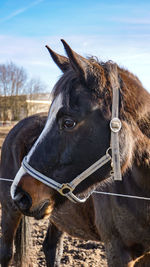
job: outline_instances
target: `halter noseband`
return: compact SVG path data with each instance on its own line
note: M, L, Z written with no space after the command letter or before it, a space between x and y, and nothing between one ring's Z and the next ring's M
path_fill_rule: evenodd
M121 128L121 122L119 118L118 119L119 105L119 87L117 82L116 84L116 79L112 79L115 76L111 77L112 87L113 89L112 112L112 118L110 122L111 136L111 143L109 148L107 149L106 154L97 161L87 169L80 174L70 182L61 184L50 178L41 173L28 164L26 156L23 160L22 165L17 174L11 187L11 194L13 197L13 186L17 186L18 183L22 175L26 173L30 174L31 176L50 187L56 190L62 195L66 197L73 202L77 203L78 202L82 203L86 201L89 196L85 198L81 199L77 197L73 194L73 190L84 180L97 170L103 166L111 160L111 164L112 168L111 174L114 178L114 180L122 180L120 163L119 142L119 138L118 134ZM112 152L112 157L109 153L110 148Z
M73 193L73 191L78 185L79 184L89 176L104 165L111 160L111 157L109 153L109 148L106 152L106 154L97 161L87 169L84 171L69 183L65 183L61 184L46 176L36 170L30 166L27 162L26 156L23 160L22 165L20 169L20 173L18 172L16 176L21 176L27 172L29 174L36 179L54 189L58 191L61 195L65 196L70 200L74 202L86 202L84 201L88 198L81 199L77 198Z

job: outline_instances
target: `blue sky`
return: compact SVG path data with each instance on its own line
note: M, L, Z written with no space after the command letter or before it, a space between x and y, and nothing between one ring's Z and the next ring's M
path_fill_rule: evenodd
M150 0L139 1L139 0L134 1L130 0L123 1L79 0L74 1L64 0L4 0L0 0L0 63L12 61L20 66L23 66L27 71L30 77L39 78L47 84L50 91L60 76L61 73L50 58L45 46L47 44L54 50L59 53L64 54L63 46L60 41L61 38L65 39L75 51L85 56L93 55L104 61L111 59L112 60L136 74L142 82L146 89L150 90Z

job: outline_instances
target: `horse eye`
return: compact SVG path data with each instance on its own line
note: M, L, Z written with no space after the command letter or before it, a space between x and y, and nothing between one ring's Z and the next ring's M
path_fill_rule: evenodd
M65 119L63 123L63 127L66 129L71 129L75 127L76 123L74 120L70 119Z

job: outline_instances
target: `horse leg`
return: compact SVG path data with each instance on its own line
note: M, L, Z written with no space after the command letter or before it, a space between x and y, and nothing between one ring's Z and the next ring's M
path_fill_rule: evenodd
M1 222L2 234L0 242L0 262L2 267L6 267L9 266L13 253L13 242L16 231L21 218L21 214L18 210L14 209L13 210L12 204L8 205L2 205L2 215Z
M31 232L30 228L31 228L30 218L25 216L22 216L22 218L16 233L15 238L15 256L14 254L15 267L31 267L33 266L31 257L29 256L30 254L30 250L32 245L31 236Z
M57 229L57 227L52 223L51 222L48 228L46 236L43 244L43 248L46 260L47 267L57 267L59 266L62 254L63 244L63 233Z
M115 266L123 267L127 267L131 266L132 258L128 250L126 249L121 241L114 237L115 238L113 238L107 242L105 244L106 253L107 257L108 265L110 267L117 267Z

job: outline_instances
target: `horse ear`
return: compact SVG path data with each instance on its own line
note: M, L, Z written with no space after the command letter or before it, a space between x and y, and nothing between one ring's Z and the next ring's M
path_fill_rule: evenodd
M61 40L64 46L66 52L70 61L70 63L72 67L75 71L80 77L82 79L86 80L87 74L87 69L90 64L86 58L82 57L72 50L68 44L62 39Z
M46 47L48 50L52 58L56 64L62 71L62 72L66 72L69 68L70 64L68 58L65 57L60 55L53 51L50 47L46 45Z

